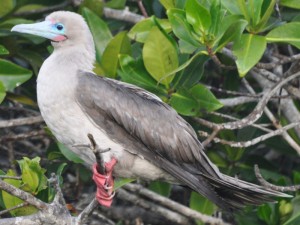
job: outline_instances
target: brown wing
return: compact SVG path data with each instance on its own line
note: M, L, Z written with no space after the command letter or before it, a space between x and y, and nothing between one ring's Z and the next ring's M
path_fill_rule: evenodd
M138 87L118 81L97 76L91 73L80 73L78 91L80 95L78 98L79 102L93 101L93 107L104 112L129 133L140 140L149 150L167 160L182 166L194 173L202 173L216 177L219 177L219 171L209 160L204 153L202 145L198 140L195 132L192 127L169 106L163 102L156 96Z

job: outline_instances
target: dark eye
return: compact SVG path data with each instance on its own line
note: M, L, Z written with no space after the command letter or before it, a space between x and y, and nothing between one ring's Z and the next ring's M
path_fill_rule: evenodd
M62 24L59 23L57 24L56 25L57 30L61 31L62 29L63 31L64 27Z

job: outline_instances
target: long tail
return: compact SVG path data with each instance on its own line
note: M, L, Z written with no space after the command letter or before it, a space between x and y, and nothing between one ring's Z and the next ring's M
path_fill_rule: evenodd
M226 175L222 174L222 178L218 178L202 175L208 182L219 196L222 196L222 199L233 209L240 209L247 205L260 205L267 202L276 202L271 197L293 197L289 195L278 191L266 189L264 187L231 177Z

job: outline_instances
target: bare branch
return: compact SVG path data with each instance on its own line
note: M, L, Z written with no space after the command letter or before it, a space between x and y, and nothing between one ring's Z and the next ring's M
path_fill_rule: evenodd
M126 8L123 10L119 10L108 8L105 7L103 10L104 16L108 18L124 21L132 23L137 23L142 20L146 18L145 17L134 13L130 12L128 8Z
M277 186L270 183L265 180L262 176L259 169L258 165L255 165L254 168L256 177L261 184L263 186L269 189L278 191L283 192L292 191L294 192L300 190L300 185L286 186Z
M286 126L273 131L269 133L247 141L241 142L228 141L226 140L214 137L212 140L216 143L220 143L228 145L232 147L248 147L257 144L270 138L278 135L282 135L284 133L288 130L295 127L300 125L300 122L296 122L298 123L292 123ZM201 131L198 132L200 136L207 137L209 138L211 135L210 136L207 132Z
M134 184L125 184L124 188L129 191L135 193L153 201L159 204L160 205L172 210L174 212L176 212L189 218L191 218L199 220L205 223L205 224L224 225L230 225L221 219L212 217L198 212L185 206L171 200L170 199L157 194L145 188L140 185Z
M16 126L26 125L30 125L36 123L40 123L44 121L42 117L40 116L35 116L31 117L16 119L7 120L3 121L0 121L0 128L6 128Z
M36 198L32 195L29 193L19 189L7 183L0 179L0 189L1 189L23 200L33 206L41 210L47 208L47 204Z

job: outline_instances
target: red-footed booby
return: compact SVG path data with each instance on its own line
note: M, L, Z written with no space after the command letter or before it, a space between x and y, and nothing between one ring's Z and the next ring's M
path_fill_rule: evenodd
M13 26L12 31L37 35L50 39L55 51L44 62L40 70L37 81L37 90L38 104L42 115L46 123L57 139L78 155L91 166L95 163L95 157L92 151L80 144L86 144L91 143L86 134L92 134L97 144L103 149L110 149L102 154L106 170L105 174L100 174L94 169L94 179L97 185L97 199L102 205L110 206L113 182L113 177L129 177L150 180L162 180L185 185L201 194L223 209L236 209L248 204L258 205L267 201L272 201L270 196L278 196L287 197L287 195L273 190L267 190L260 186L230 177L221 173L205 154L202 146L193 128L168 105L163 102L156 96L136 86L111 79L95 75L92 71L95 58L95 54L93 38L87 24L81 16L73 12L59 11L48 15L44 22L33 24L24 24Z

